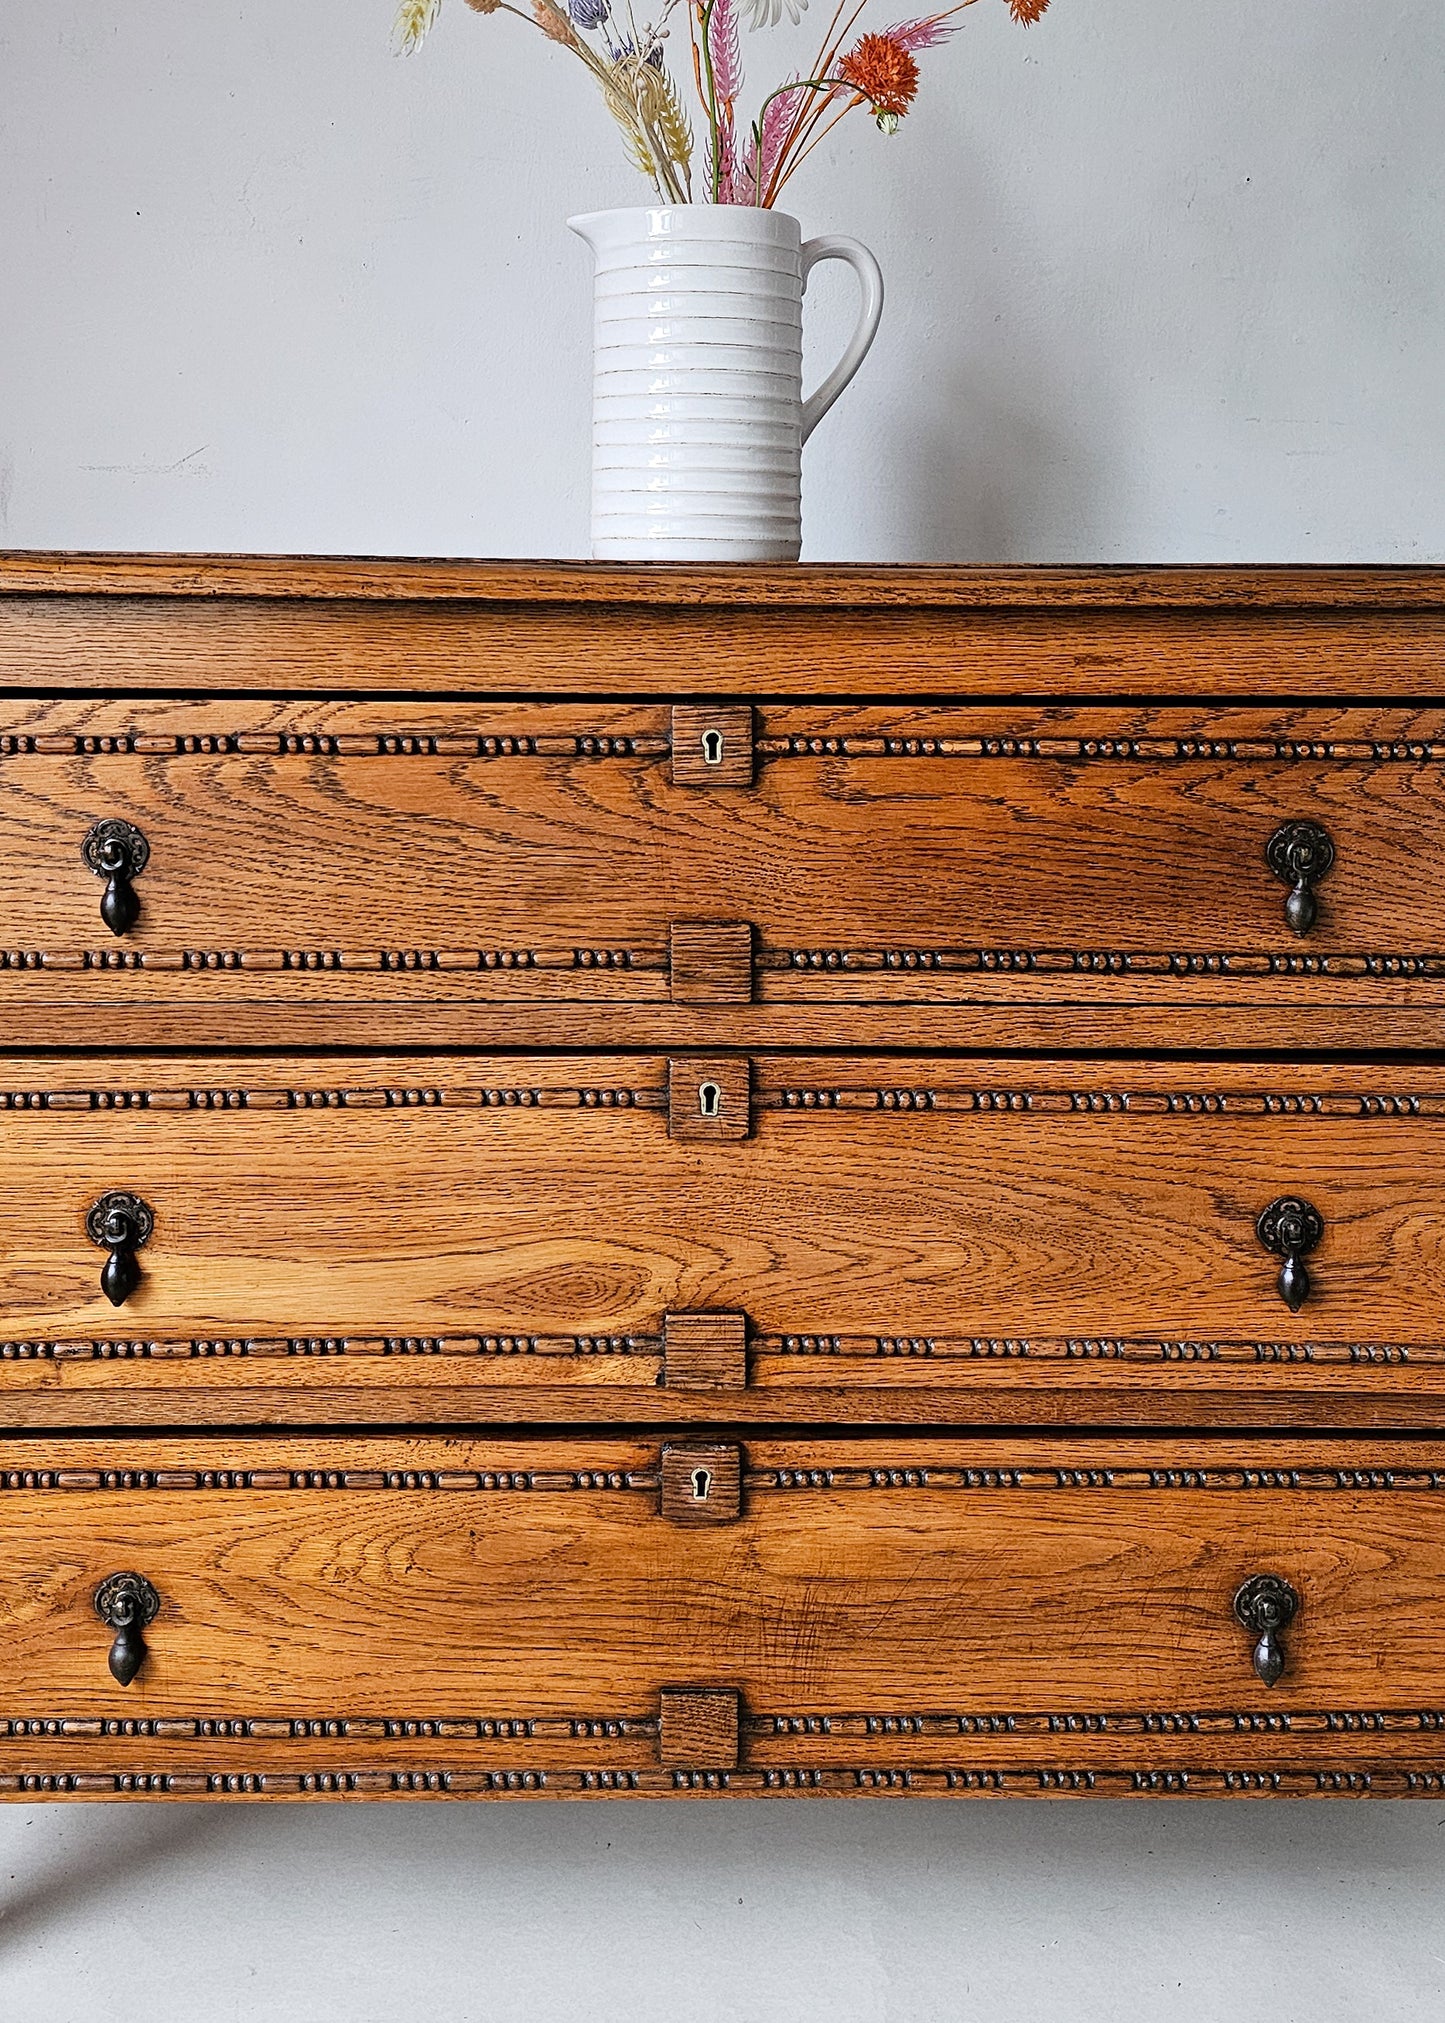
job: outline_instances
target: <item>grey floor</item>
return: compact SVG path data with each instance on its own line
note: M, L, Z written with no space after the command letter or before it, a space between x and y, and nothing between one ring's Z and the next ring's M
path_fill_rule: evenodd
M11 2023L465 2023L742 2023L775 2018L791 2023L1079 2023L1169 2017L1169 2023L1437 2022L1445 2013L1445 1805L1322 1803L977 1805L763 1802L706 1807L470 1805L0 1808L0 2020Z

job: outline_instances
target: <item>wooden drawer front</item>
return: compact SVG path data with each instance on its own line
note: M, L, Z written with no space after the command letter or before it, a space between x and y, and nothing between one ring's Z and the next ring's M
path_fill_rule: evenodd
M172 1418L181 1399L225 1423L302 1409L331 1421L381 1417L978 1417L1035 1422L1104 1407L1132 1419L1354 1414L1373 1424L1423 1423L1442 1398L1445 1077L1429 1069L801 1057L517 1057L408 1060L137 1061L96 1065L79 1088L75 1063L12 1063L0 1115L1 1396L11 1420L74 1424L79 1412ZM140 1196L155 1224L132 1258L140 1284L116 1307L101 1294L107 1250L87 1236L86 1215L111 1192ZM1312 1282L1297 1313L1280 1296L1281 1261L1256 1233L1262 1210L1294 1196L1318 1212L1321 1238L1298 1259Z
M679 1454L634 1440L398 1440L32 1442L0 1478L0 1791L312 1794L672 1791L1056 1791L1441 1790L1445 1769L1445 1448L1332 1445L974 1441L750 1442L740 1452L740 1514L704 1525L674 1522L663 1490ZM131 1684L117 1685L93 1597L116 1574L140 1576L158 1603ZM1297 1612L1277 1637L1280 1677L1264 1684L1234 1597L1261 1574L1293 1593Z
M56 1013L67 1005L219 1015L227 1006L314 1018L318 1006L396 1018L441 1005L532 1014L569 1007L731 1016L750 1002L770 1017L820 1007L1074 1000L1111 1003L1374 1003L1382 988L1415 1004L1445 1003L1445 925L1432 867L1445 843L1442 712L833 707L828 705L270 704L216 698L207 702L14 705L0 747L0 1008ZM1335 850L1308 934L1292 932L1265 847L1283 824L1323 824ZM107 820L139 830L149 858L130 882L139 916L119 934L101 923L102 883L81 858L91 826Z

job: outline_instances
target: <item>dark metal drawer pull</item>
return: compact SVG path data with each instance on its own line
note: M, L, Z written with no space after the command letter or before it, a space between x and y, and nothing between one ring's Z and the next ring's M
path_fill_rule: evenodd
M1302 1258L1317 1247L1324 1234L1324 1219L1311 1204L1299 1197L1281 1197L1272 1202L1258 1217L1256 1228L1259 1240L1266 1249L1284 1260L1277 1277L1278 1293L1292 1312L1297 1312L1309 1294L1312 1280Z
M1264 1684L1271 1687L1279 1681L1285 1667L1286 1655L1279 1636L1290 1625L1300 1606L1300 1596L1285 1580L1273 1574L1261 1573L1250 1577L1238 1589L1233 1599L1234 1614L1241 1625L1255 1637L1252 1660L1255 1671Z
M146 869L150 853L149 842L140 830L123 819L109 818L96 823L87 834L81 849L84 860L93 873L106 881L100 909L103 922L114 935L123 935L136 925L141 906L131 881Z
M100 1276L101 1289L112 1305L119 1307L139 1285L142 1275L135 1254L148 1240L154 1228L154 1212L142 1198L130 1192L112 1191L102 1196L87 1213L86 1230L91 1242L110 1252Z
M115 1634L108 1655L109 1670L123 1688L132 1682L148 1654L142 1631L156 1617L160 1604L158 1593L145 1576L127 1570L109 1575L96 1590L93 1601L96 1614Z
M1291 888L1285 903L1285 918L1297 936L1307 935L1316 922L1318 909L1313 887L1328 874L1335 860L1335 849L1329 833L1319 824L1305 821L1284 824L1274 831L1266 846L1266 860L1273 875Z

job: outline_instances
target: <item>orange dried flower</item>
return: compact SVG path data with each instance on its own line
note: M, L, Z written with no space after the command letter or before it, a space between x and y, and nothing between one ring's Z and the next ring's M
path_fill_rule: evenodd
M894 126L916 96L919 80L918 66L911 52L890 34L867 33L838 62L838 76L869 102L881 125Z
M1014 21L1025 26L1034 24L1040 19L1048 6L1050 0L1008 0L1009 10Z

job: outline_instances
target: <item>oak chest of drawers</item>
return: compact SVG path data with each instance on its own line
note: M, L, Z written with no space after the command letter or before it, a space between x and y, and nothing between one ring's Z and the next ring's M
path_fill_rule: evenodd
M1445 619L1445 571L688 570L29 555L0 562L0 1796L1445 1793Z

